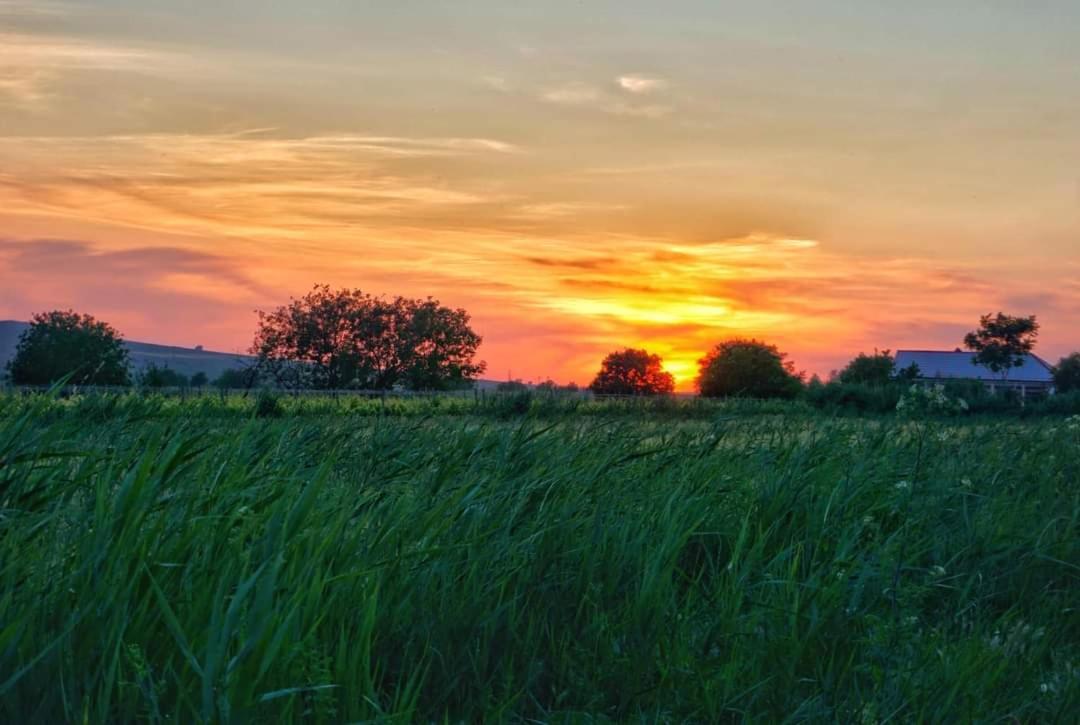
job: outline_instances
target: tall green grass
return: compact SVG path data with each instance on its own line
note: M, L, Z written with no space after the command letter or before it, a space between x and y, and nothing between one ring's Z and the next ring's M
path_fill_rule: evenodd
M0 721L176 721L180 722L525 721L1071 721L1080 706L1080 429L1062 421L938 423L735 415L673 421L659 416L351 416L333 412L258 418L240 404L160 401L68 402L33 397L0 408Z

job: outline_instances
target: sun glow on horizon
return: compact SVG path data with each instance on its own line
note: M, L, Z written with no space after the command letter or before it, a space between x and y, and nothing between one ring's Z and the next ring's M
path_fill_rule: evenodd
M610 351L639 346L661 355L683 391L693 385L698 359L720 340L746 336L777 344L805 371L825 375L862 349L955 345L977 316L996 308L1039 315L1049 359L1077 347L1074 311L1080 307L1076 158L1080 150L1080 86L1072 70L1080 64L1080 11L1054 23L1012 7L968 7L961 18L943 7L920 15L880 7L872 13L829 1L779 16L764 6L667 12L655 8L570 4L538 8L527 3L271 4L247 0L203 7L200 13L123 1L0 2L0 317L23 319L46 308L72 307L116 323L129 338L240 351L250 345L255 315L321 283L390 295L432 296L471 313L492 378L511 368L524 378L587 382ZM1014 32L1018 18L1038 25L1039 33ZM568 27L590 42L568 42Z

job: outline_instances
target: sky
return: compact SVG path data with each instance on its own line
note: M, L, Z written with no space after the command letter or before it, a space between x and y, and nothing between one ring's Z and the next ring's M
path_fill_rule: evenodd
M0 0L0 319L24 319L46 309L74 308L110 322L130 339L239 352L250 346L259 309L271 309L321 283L385 295L429 296L470 311L490 377L588 383L606 352L631 345L659 353L683 389L692 385L698 358L716 342L748 336L776 344L804 371L825 376L862 350L910 348L953 349L988 311L1038 315L1043 328L1038 352L1052 362L1080 345L1080 5L1072 0L913 2L525 1L199 0Z

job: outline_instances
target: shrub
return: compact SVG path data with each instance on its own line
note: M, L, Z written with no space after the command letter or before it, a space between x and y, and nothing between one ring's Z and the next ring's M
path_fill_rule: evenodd
M254 414L256 418L278 418L284 416L285 410L278 394L268 389L262 389L259 393L255 403Z
M936 384L932 386L913 384L901 397L896 406L896 411L902 414L914 416L925 415L955 415L969 412L969 405L963 398L950 396L942 384Z

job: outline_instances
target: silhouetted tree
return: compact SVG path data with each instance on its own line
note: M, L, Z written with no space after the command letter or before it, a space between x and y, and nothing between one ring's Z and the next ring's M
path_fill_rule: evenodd
M837 379L842 383L851 383L871 385L886 385L893 379L894 371L894 359L890 350L876 351L872 354L860 353L839 373Z
M707 397L737 396L760 398L790 398L798 394L802 385L800 376L795 373L793 365L775 346L751 339L734 339L720 343L699 361L698 389L701 395Z
M189 382L187 377L165 366L161 366L151 363L140 371L138 377L139 386L148 388L187 387Z
M663 370L661 358L642 349L627 348L610 354L602 361L601 368L589 388L595 393L613 395L648 395L669 394L674 391L674 379L671 374Z
M70 374L69 382L73 384L114 385L130 385L129 368L129 354L118 332L107 323L95 320L91 315L81 315L70 310L41 313L34 316L28 329L21 334L14 356L8 365L11 381L16 384L51 384Z
M1056 391L1060 393L1064 393L1080 391L1080 352L1075 352L1062 358L1054 368L1054 383Z
M204 372L200 371L192 375L190 381L190 385L195 388L205 387L209 382L208 375Z
M316 286L309 294L271 312L259 312L259 328L251 350L257 357L259 365L281 384L289 387L387 389L397 386L428 390L467 386L486 366L472 361L482 338L469 327L469 316L464 310L443 307L435 299L379 298L354 290Z
M241 389L246 390L252 388L258 381L258 368L253 365L243 367L226 369L213 381L213 385L223 391L231 389Z
M496 386L496 392L503 393L514 393L526 391L529 389L527 384L518 378L513 380L501 381Z
M1038 334L1039 326L1035 316L1025 317L1014 317L999 312L995 315L981 315L979 328L967 334L964 339L965 347L974 352L973 363L982 365L1006 379L1010 368L1022 366L1026 354L1033 350Z

